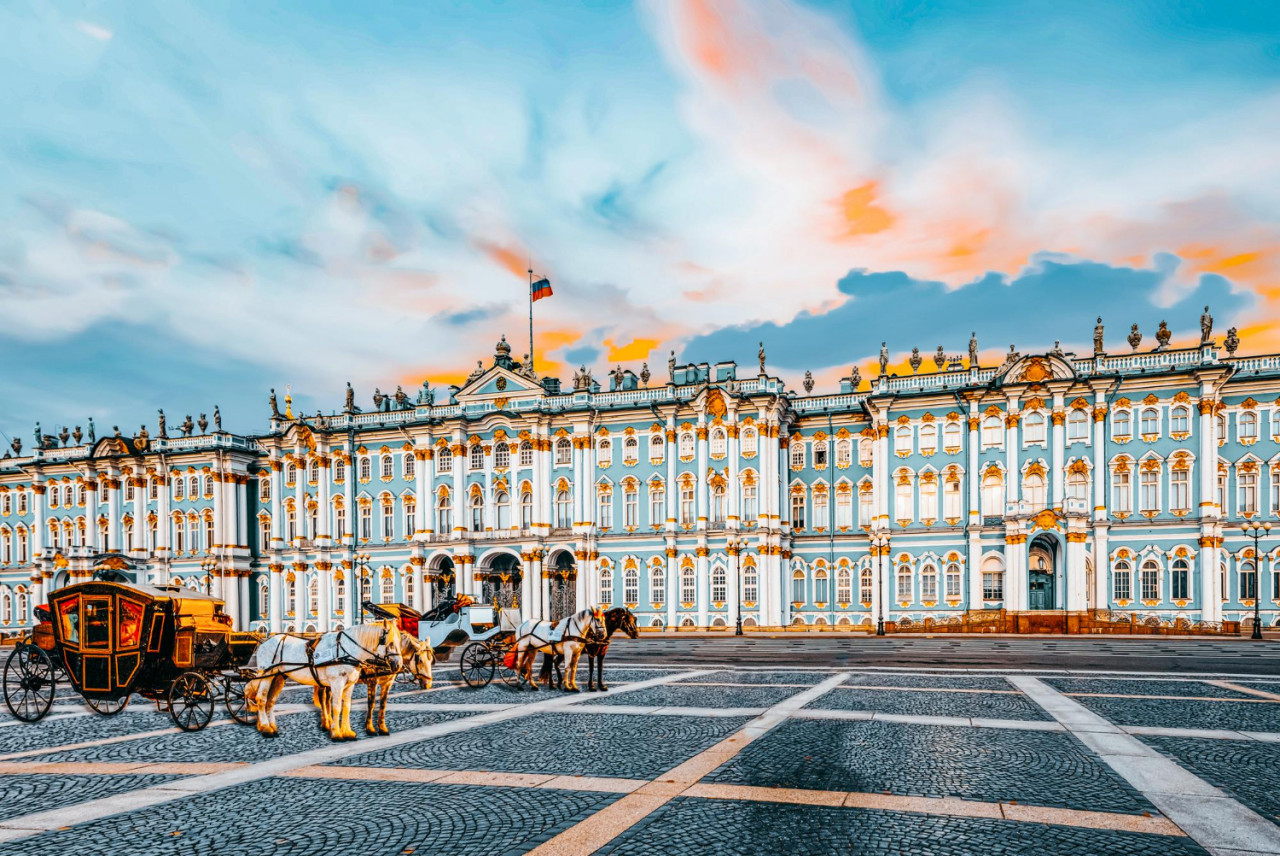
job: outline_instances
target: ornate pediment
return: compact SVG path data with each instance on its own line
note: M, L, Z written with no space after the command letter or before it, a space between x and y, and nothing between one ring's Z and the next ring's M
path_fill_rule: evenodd
M1075 380L1076 371L1066 359L1052 354L1025 356L1005 366L997 376L997 380L1001 385L1020 384L1036 385L1059 380Z
M455 395L460 404L468 401L522 398L543 394L543 388L537 382L510 369L495 365L467 382Z

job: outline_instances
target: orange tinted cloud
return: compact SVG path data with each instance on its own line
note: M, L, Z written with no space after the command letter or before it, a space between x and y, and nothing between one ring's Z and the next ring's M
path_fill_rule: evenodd
M840 237L847 238L878 233L890 228L896 219L884 208L877 204L878 186L877 182L871 181L846 191L838 202L843 220Z
M723 79L731 78L741 66L737 58L733 35L724 16L706 0L690 0L683 5L688 26L685 31L688 41L685 47L689 55L696 64L713 75Z
M611 362L626 362L636 360L644 360L648 358L655 347L659 344L659 339L637 338L628 343L615 345L612 339L607 339L602 343L609 349L607 359Z
M485 241L478 241L477 245L490 259L516 276L526 277L528 270L532 265L529 253L521 247L504 246Z

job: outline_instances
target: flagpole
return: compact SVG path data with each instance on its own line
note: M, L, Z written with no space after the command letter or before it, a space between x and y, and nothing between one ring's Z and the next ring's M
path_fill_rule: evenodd
M528 291L529 303L529 369L532 373L534 362L533 312L532 273L531 267L528 271L529 279Z

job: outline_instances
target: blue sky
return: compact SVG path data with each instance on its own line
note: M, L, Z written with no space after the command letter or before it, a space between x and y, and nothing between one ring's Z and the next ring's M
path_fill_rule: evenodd
M1099 313L1117 351L1132 322L1151 340L1162 318L1181 340L1195 335L1203 302L1212 303L1220 330L1239 325L1249 351L1276 351L1280 265L1280 11L1273 4L801 2L541 3L99 2L17 2L0 8L0 289L0 430L30 442L31 424L152 425L161 406L173 423L220 405L229 429L260 430L268 388L291 386L299 409L336 408L349 379L366 402L373 389L456 383L504 332L518 354L527 349L524 269L531 263L555 282L556 296L537 305L539 366L566 379L581 362L600 374L617 363L661 371L670 348L686 359L754 361L755 343L764 337L773 367L794 383L809 369L828 387L854 363L869 367L885 338L898 365L914 347L962 352L973 327L989 360L1009 348L1087 347Z

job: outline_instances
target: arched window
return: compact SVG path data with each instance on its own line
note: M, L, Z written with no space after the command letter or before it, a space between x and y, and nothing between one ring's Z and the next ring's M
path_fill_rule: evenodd
M983 448L997 448L1003 446L1004 430L1003 424L999 417L993 416L989 416L983 420L981 432L981 440Z
M852 465L852 449L853 445L851 440L847 438L837 439L835 446L836 452L836 464L837 468L844 469Z
M343 483L345 480L346 460L342 458L335 458L333 464L333 476L336 483Z
M638 511L638 486L633 480L624 483L624 520L623 524L626 529L633 530L639 526Z
M1077 408L1070 411L1067 417L1067 442L1074 442L1087 441L1089 432L1088 427L1088 415L1085 409Z
M203 478L203 491L205 498L212 498L213 494L213 482L212 475L206 474Z
M610 466L612 458L612 445L611 440L607 437L602 437L597 444L597 463L603 466Z
M665 568L660 564L653 564L650 569L650 601L656 607L662 607L665 603L666 586L665 575Z
M572 524L571 505L571 497L569 491L565 489L561 489L557 491L555 498L555 527L563 529L570 528Z
M533 524L533 498L531 492L526 491L521 494L521 528L527 530L532 528Z
M874 454L874 444L871 438L864 437L859 439L858 444L859 463L865 467L872 465Z
M829 577L826 569L820 569L815 572L814 587L814 602L820 605L824 605L830 602L829 595Z
M665 505L665 489L662 481L651 481L648 486L649 504L650 502L649 522L652 527L658 527L664 524L667 517Z
M1238 419L1238 431L1239 439L1244 440L1256 440L1258 435L1258 419L1257 414L1251 411L1246 411L1241 413Z
M953 453L960 450L962 443L962 430L959 422L948 422L943 429L943 437L944 449L949 453Z
M634 568L628 568L624 570L624 580L623 603L629 605L637 604L639 600L639 578L638 571Z
M470 506L471 514L470 518L471 524L471 531L476 532L481 532L484 528L484 507L483 496L477 491L471 495L470 502Z
M413 481L416 477L416 460L413 452L406 452L402 457L402 464L403 478L407 481Z
M898 454L908 454L912 451L913 445L913 432L911 426L907 425L901 425L895 429L894 436L894 451Z
M1159 433L1159 412L1154 408L1145 408L1141 414L1140 426L1142 435L1153 435Z
M1118 601L1132 601L1132 567L1126 560L1120 560L1115 563L1113 570L1113 600Z
M687 566L681 569L680 576L680 580L681 600L682 604L694 604L696 600L696 577L695 570L691 567Z
M984 475L982 483L982 516L987 517L996 517L1004 514L1004 491L1003 478L999 470L991 469Z
M624 464L632 465L638 461L638 454L639 440L634 436L627 436L624 440L623 453L624 451Z
M864 481L859 487L859 527L869 527L872 525L874 513L874 496L869 481Z
M835 601L843 606L852 602L852 574L850 569L846 566L842 566L837 569L836 576L836 590Z
M790 449L790 465L793 470L803 469L805 461L805 451L803 442L798 441L791 444Z
M1130 411L1124 410L1119 410L1114 415L1112 433L1114 438L1121 439L1128 439L1132 434L1132 419Z
M533 462L533 449L530 441L525 440L520 443L519 450L519 465L522 467L531 467Z
M260 541L259 545L260 549L264 550L268 548L271 540L271 517L263 515L259 520L260 527L259 536ZM176 537L175 546L178 552L183 551L182 538L182 526L178 525L175 532Z
M813 465L815 469L826 469L828 466L828 443L824 440L815 440L813 446Z
M317 460L313 459L308 466L308 480L310 484L317 484L319 479L319 464ZM387 469L384 465L384 470Z
M291 462L287 464L285 471L285 482L286 486L292 487L296 485L297 479L297 466Z
M865 605L870 605L872 598L873 579L871 570L868 568L863 568L859 574L859 602Z
M950 562L946 567L946 577L945 581L946 589L945 593L948 600L957 599L961 597L961 593L962 577L960 565L954 562Z
M656 463L660 463L664 460L665 444L665 440L662 434L655 433L650 435L649 440L649 454L651 462Z
M921 589L920 600L926 602L936 602L938 599L938 575L936 567L931 564L927 564L922 568L921 579Z
M805 573L798 569L793 572L792 581L792 600L793 604L798 605L805 603L806 599L805 584Z
M602 566L599 571L599 577L600 597L602 605L606 607L611 607L614 601L613 580L612 569L608 566Z
M757 453L758 435L755 428L748 426L741 431L741 454L745 457L753 456Z
M469 454L469 468L472 470L482 470L484 467L484 447L478 443L470 447Z
M381 577L380 592L380 603L391 603L395 601L395 586L394 573L384 572Z
M1022 422L1024 440L1026 444L1044 444L1046 440L1045 419L1043 413L1036 411L1029 411Z
M1045 507L1046 501L1045 478L1037 473L1029 473L1024 476L1023 483L1024 498L1033 510Z
M447 447L442 447L437 451L436 458L436 468L437 474L447 474L451 472L453 468L453 461L454 457L451 449Z
M911 602L913 599L912 582L912 573L910 565L904 563L897 566L895 595L897 600L901 602Z
M791 499L791 511L790 522L792 529L799 530L805 528L806 499L803 489L792 492Z
M495 494L494 498L496 519L495 528L500 531L506 530L510 528L510 496L508 492L504 490L498 490Z
M710 432L709 441L709 449L710 453L713 457L720 458L726 455L727 442L725 429L717 427Z
M1240 579L1239 588L1239 601L1254 601L1257 596L1257 578L1256 567L1253 561L1246 560L1240 563L1239 575Z
M566 465L571 463L572 457L572 444L568 437L562 437L555 443L555 465Z
M1159 581L1159 566L1154 560L1148 559L1142 564L1140 579L1142 601L1156 601L1160 600Z
M506 442L495 442L494 451L494 466L498 469L508 469L510 466L510 448Z
M368 482L371 478L371 462L370 458L366 456L362 456L359 460L358 479L362 482Z
M692 458L695 450L694 434L687 432L680 434L679 441L679 456L683 459Z
M294 578L290 577L285 581L285 599L284 606L287 615L294 615L296 612L296 599L297 587Z
M757 603L759 599L759 580L758 573L754 565L747 565L742 570L742 598L743 602L749 605L753 605Z
M996 556L989 556L983 561L982 570L983 601L1004 601L1004 569L1001 559Z
M1179 558L1174 560L1171 570L1170 587L1171 599L1176 600L1190 600L1190 569L1187 560Z
M452 505L450 493L447 488L442 488L437 495L438 497L436 515L436 532L441 535L447 535L452 532L453 527L452 520Z
M1189 408L1182 406L1177 406L1172 409L1170 416L1170 429L1173 434L1185 435L1190 433L1190 413Z
M727 578L725 568L717 564L712 568L710 578L710 593L711 601L716 604L724 604L727 600Z
M15 616L17 623L24 624L28 621L29 616L28 607L28 596L26 588L22 586L18 586L15 590Z
M938 426L930 424L925 424L920 427L920 454L932 454L938 450Z
M1075 500L1088 501L1088 475L1084 472L1078 471L1068 473L1066 485L1068 497Z
M908 522L914 519L913 488L909 474L902 473L895 480L895 520Z

